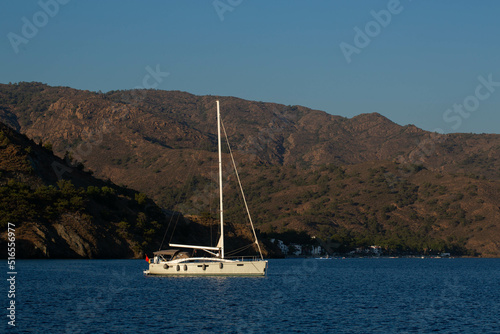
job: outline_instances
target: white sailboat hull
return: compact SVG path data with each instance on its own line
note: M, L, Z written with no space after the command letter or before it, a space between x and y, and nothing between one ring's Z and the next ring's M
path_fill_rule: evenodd
M174 276L265 276L267 268L268 261L264 260L240 261L217 259L208 259L205 260L201 259L197 260L191 259L187 259L183 261L173 261L154 263L150 263L149 270L144 271L145 275Z

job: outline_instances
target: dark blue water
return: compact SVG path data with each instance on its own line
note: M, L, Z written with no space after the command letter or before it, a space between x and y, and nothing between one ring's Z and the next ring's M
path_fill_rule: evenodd
M142 270L148 266L144 260L34 260L18 262L16 301L16 332L51 333L429 333L500 333L500 259L348 259L340 260L289 259L269 261L268 277L259 278L241 277L211 278L204 277L180 278L159 278L143 277ZM7 285L5 290L4 304L7 308ZM4 315L4 326L11 330Z

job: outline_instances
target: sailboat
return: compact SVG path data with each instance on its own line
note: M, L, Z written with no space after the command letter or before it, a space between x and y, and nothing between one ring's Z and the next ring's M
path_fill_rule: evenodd
M186 245L169 243L171 249L161 250L153 253L154 257L149 264L149 269L144 271L145 275L178 276L249 276L265 276L268 265L268 261L264 260L244 194L231 150L229 149L236 174L255 240L260 256L260 258L255 257L247 258L242 257L237 259L225 257L224 236L223 194L222 173L221 127L221 122L219 100L216 101L217 109L218 154L219 175L220 223L220 238L216 247L193 245ZM183 249L201 250L211 255L206 257L192 257L188 251L183 251Z

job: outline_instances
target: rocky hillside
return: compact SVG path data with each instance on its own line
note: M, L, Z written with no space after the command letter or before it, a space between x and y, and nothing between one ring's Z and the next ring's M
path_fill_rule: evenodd
M0 238L1 256L5 258L7 247L7 223L14 224L16 233L16 258L125 258L142 257L145 252L150 253L158 249L167 227L171 226L166 241L206 244L215 244L218 236L214 220L186 219L180 215L164 213L158 206L143 193L117 186L111 182L94 178L91 173L82 171L82 165L73 166L65 160L53 156L50 145L40 146L0 122L0 223L2 232ZM231 224L228 228L230 236L227 244L236 248L250 243L250 231Z
M302 231L338 243L346 251L358 246L380 245L387 249L411 253L429 253L448 250L455 254L491 256L498 256L500 247L500 182L459 174L451 174L433 171L419 165L407 166L388 161L376 161L342 167L324 165L317 169L304 171L296 168L280 168L258 167L244 177L248 196L261 222L260 229L266 232L283 232L289 229ZM228 206L234 209L234 214L241 211L243 205L237 200L232 200Z
M461 252L500 256L499 236L500 186L500 135L458 134L439 135L421 130L411 125L401 126L378 114L365 114L349 119L302 107L242 100L234 97L220 97L223 119L259 228L266 233L293 228L351 245L376 242L391 247L419 249L455 249ZM58 157L68 157L94 171L96 176L143 192L166 209L175 209L187 214L215 214L216 208L214 179L216 174L215 97L194 95L176 91L139 90L98 93L62 87L52 87L37 83L21 83L10 85L0 85L0 119L37 142L49 143ZM235 178L228 172L225 180L229 214L238 214L241 203L236 196L236 188L229 182Z

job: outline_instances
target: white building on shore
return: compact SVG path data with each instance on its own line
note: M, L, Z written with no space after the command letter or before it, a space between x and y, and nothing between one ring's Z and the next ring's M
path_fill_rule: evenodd
M318 256L324 253L323 247L319 246L304 245L292 243L288 246L281 240L273 238L269 240L278 247L284 255L305 256L310 255L314 256Z

